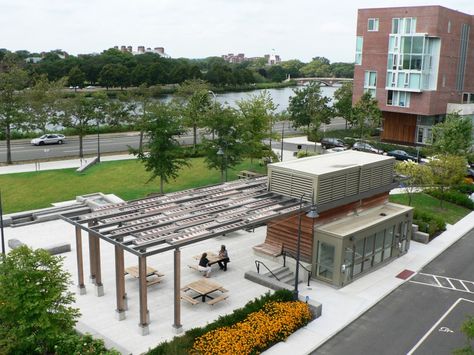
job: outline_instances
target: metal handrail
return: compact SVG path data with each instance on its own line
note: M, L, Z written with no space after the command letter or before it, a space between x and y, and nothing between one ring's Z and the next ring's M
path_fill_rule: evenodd
M258 275L260 270L260 265L263 265L270 273L276 280L281 281L265 264L261 261L257 260L255 260L255 263L257 270Z
M296 261L296 257L290 252L286 250L284 250L282 251L283 261L283 266L286 267L286 257L287 255L291 257ZM298 265L302 267L303 269L307 271L308 275L307 285L309 288L310 284L310 280L312 276L312 271L307 268L299 262L298 261Z

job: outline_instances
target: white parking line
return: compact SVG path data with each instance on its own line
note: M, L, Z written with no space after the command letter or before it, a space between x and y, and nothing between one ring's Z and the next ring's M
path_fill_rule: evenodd
M474 301L468 299L460 298L459 298L442 316L432 327L415 345L407 354L407 355L411 355L426 339L433 331L454 308L462 301L467 301L473 303L474 303Z
M439 281L436 276L433 275L434 280L435 280L439 287L443 287L441 283Z
M470 292L469 288L467 288L463 281L459 280L459 281L466 290L466 291Z
M449 278L446 278L451 287L451 288L456 289L456 288L451 282Z

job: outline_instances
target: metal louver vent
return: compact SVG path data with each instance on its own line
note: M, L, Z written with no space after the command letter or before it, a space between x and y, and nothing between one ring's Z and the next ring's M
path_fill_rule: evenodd
M286 196L293 197L300 197L304 194L306 195L304 199L307 200L311 200L313 183L312 179L293 175L276 171L272 171L270 182L270 191Z

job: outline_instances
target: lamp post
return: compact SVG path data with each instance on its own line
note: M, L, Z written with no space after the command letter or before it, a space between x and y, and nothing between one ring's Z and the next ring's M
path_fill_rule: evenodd
M97 162L100 162L100 122L97 118Z
M222 148L223 147L219 147L219 148L216 154L220 157L221 161L221 183L225 182L224 181L224 154L225 154Z
M2 254L5 255L5 245L4 234L3 215L2 201L1 190L0 193L0 226L1 238L2 250Z
M301 233L301 223L302 217L301 217L303 209L303 199L306 194L302 194L300 198L299 215L298 225L297 244L296 259L295 274L294 297L294 301L298 300L298 293L299 273L300 255ZM310 210L306 215L308 217L312 219L319 217L317 212L316 207L313 203Z
M281 141L281 153L280 155L282 156L280 158L282 163L283 159L283 154L284 142L284 122L282 122L283 124L282 124Z

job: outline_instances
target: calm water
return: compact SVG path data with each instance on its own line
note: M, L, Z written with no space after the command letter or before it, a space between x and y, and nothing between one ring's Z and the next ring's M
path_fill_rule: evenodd
M271 96L277 108L276 112L280 112L287 109L289 102L289 98L295 95L293 91L295 87L286 87L288 88L274 89L268 89L266 90ZM216 95L216 99L219 103L223 104L227 104L232 107L236 107L237 101L244 99L248 99L249 97L258 95L265 90L252 90L254 91L224 93ZM332 99L335 91L339 88L339 86L329 87L322 86L321 89L323 95ZM167 101L173 97L170 95L164 100Z

